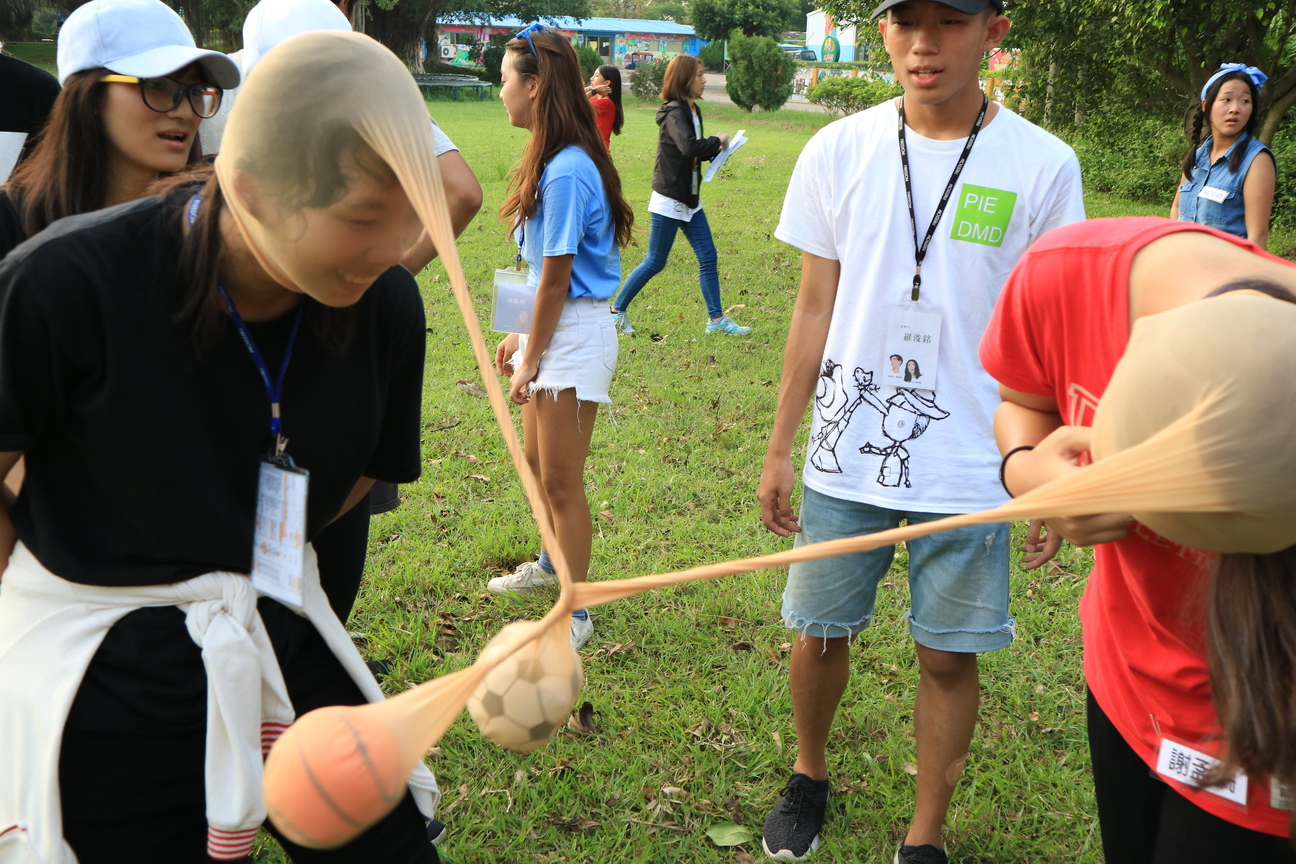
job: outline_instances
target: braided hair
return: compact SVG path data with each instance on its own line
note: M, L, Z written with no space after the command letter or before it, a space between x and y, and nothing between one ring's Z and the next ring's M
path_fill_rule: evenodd
M1208 118L1222 86L1231 81L1243 81L1250 91L1252 110L1251 114L1239 140L1249 136L1254 136L1259 117L1259 89L1249 76L1243 71L1236 71L1222 76L1213 83L1194 114L1190 139L1191 145L1183 160L1183 177L1191 177L1193 169L1196 165L1197 151L1202 141L1203 126L1208 127ZM1229 159L1228 166L1231 173L1238 172L1245 148L1234 147Z

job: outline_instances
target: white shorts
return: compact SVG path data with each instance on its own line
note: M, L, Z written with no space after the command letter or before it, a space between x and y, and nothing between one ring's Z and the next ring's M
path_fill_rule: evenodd
M607 404L611 403L609 392L618 354L617 336L607 300L583 297L566 300L555 330L540 360L538 373L530 388L532 394L544 391L556 394L562 390L575 388L577 400ZM529 336L520 335L518 352L511 359L515 367L519 365Z

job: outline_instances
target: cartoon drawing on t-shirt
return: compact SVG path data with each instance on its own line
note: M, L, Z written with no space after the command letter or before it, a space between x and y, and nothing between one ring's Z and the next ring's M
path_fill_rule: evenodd
M860 453L884 457L876 483L888 487L910 486L909 465L910 453L902 444L921 436L933 419L945 419L950 415L921 392L900 388L885 402L878 396L882 386L873 383L872 373L856 366L853 377L856 396L852 399L848 393L842 365L829 358L825 360L819 379L815 402L820 418L820 426L809 442L811 466L822 473L843 473L836 452L836 447L856 410L866 402L882 415L881 429L887 443L881 446L868 443L858 449Z
M853 400L849 396L844 379L843 366L827 358L819 379L815 402L821 419L820 429L811 437L809 461L814 468L823 473L843 473L836 455L835 449L853 413L866 400L865 393L879 389L872 381L872 373L857 367L854 371L854 381L858 394Z
M859 448L859 453L884 457L877 480L878 485L892 487L911 487L909 476L910 453L902 444L920 437L933 419L940 420L947 418L950 414L935 404L934 400L915 390L900 389L883 404L871 391L864 398L882 414L882 432L889 443L879 447L870 442Z

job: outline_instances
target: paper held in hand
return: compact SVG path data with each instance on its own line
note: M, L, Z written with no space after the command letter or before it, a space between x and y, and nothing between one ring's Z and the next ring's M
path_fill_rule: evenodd
M712 181L720 169L734 152L748 141L745 135L745 130L739 130L729 143L728 147L720 152L711 162L703 177L703 182Z

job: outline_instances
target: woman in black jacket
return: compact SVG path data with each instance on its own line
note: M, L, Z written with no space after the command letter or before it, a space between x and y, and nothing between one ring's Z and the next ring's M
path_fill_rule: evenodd
M707 334L746 335L752 328L740 326L723 314L717 267L717 257L708 222L700 204L701 161L712 159L729 145L728 135L703 138L701 115L695 102L702 97L705 85L703 65L695 56L680 54L671 61L665 73L661 95L663 102L656 115L659 130L659 142L650 198L651 227L647 255L623 285L611 308L619 333L633 333L626 311L633 299L649 280L664 268L677 231L682 229L698 260L701 290L708 312Z

